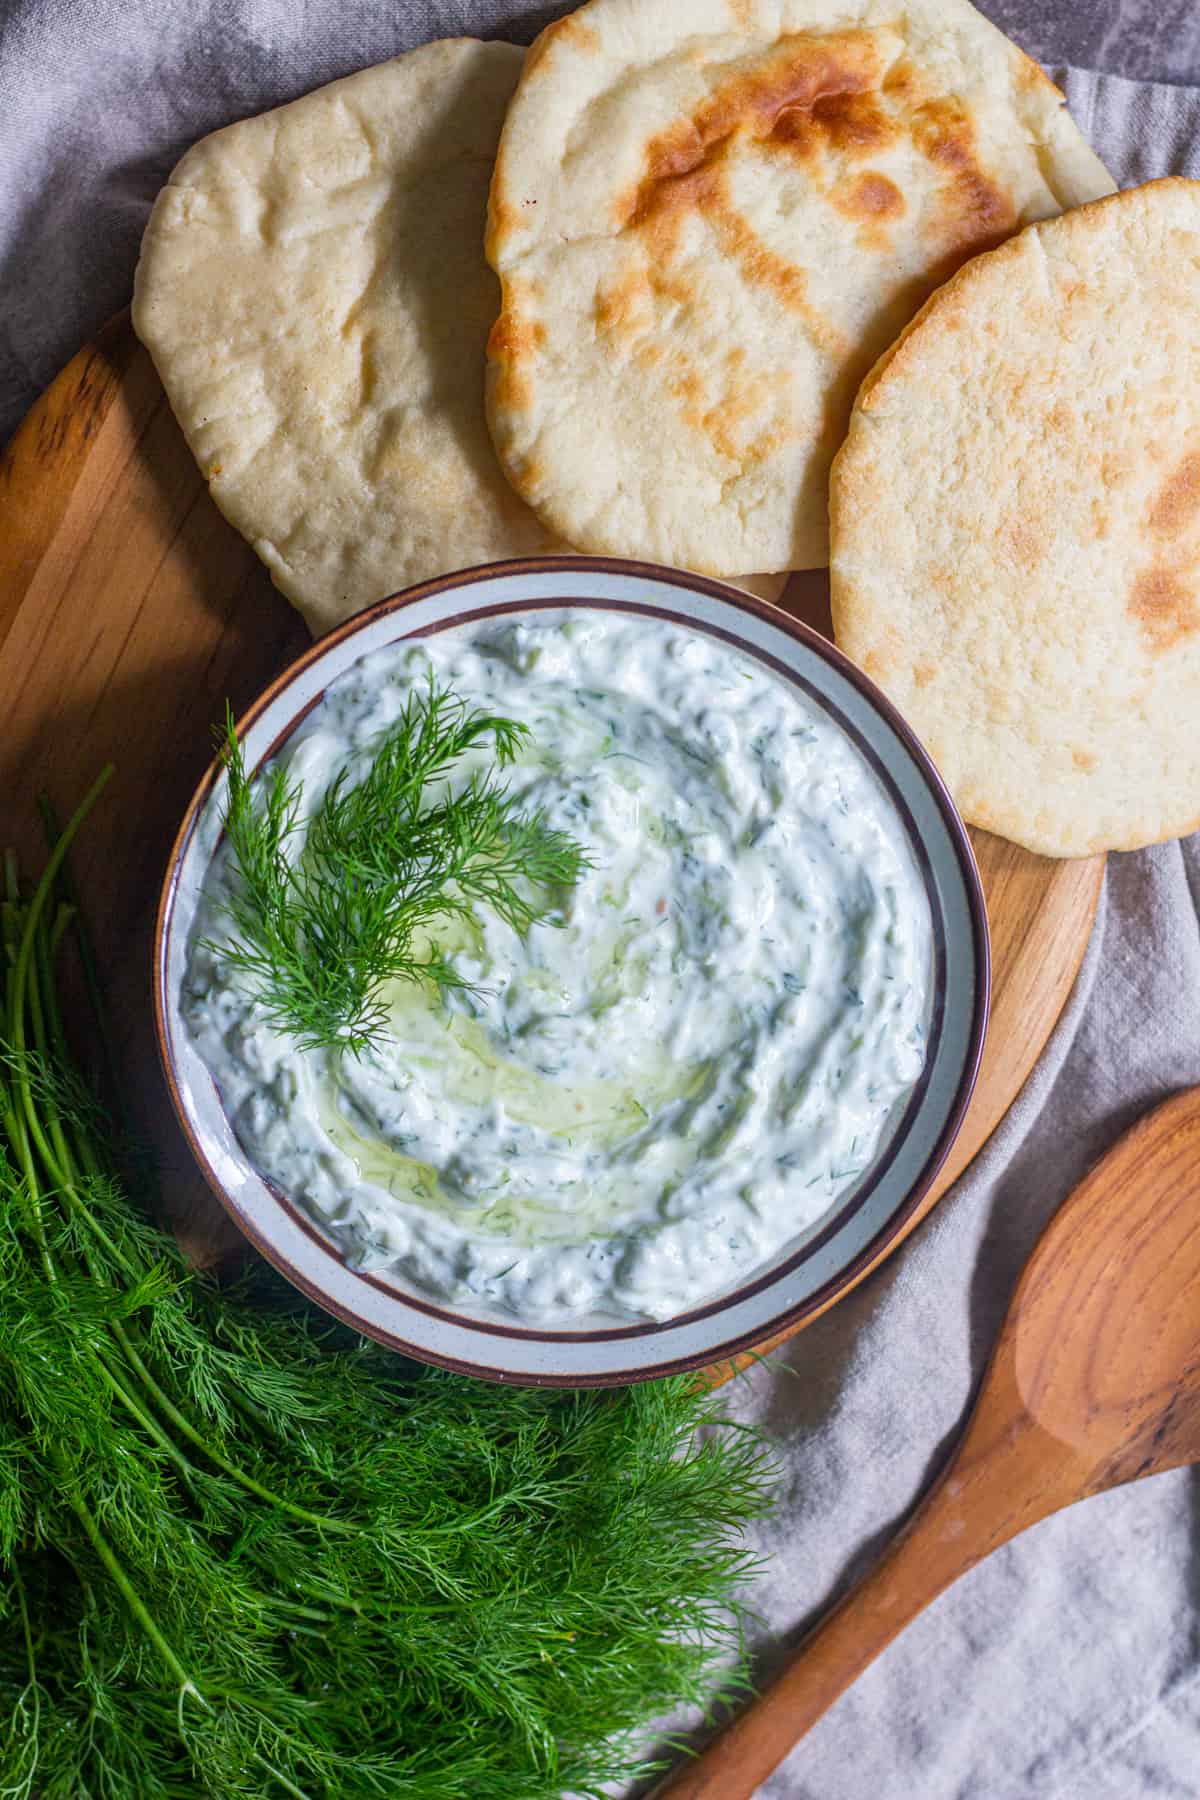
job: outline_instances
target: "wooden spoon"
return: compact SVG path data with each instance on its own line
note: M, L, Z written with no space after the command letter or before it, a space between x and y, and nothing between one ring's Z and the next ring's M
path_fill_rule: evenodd
M1200 1087L1165 1102L1124 1135L1060 1208L1038 1242L1010 1304L1006 1321L958 1447L917 1511L872 1571L795 1650L781 1674L708 1748L653 1789L654 1800L746 1800L831 1704L923 1608L989 1553L1034 1523L1075 1501L1150 1474L1200 1460Z

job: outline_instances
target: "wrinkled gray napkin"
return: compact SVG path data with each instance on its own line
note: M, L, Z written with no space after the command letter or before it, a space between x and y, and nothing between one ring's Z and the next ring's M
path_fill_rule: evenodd
M736 1410L769 1426L783 1444L787 1489L775 1521L755 1535L771 1566L757 1596L768 1627L759 1650L769 1668L774 1633L794 1632L864 1560L912 1502L956 1425L1035 1234L1088 1164L1148 1105L1200 1077L1200 840L1110 860L1107 893L1075 995L1045 1057L996 1137L908 1248L735 1393ZM1096 1500L1047 1522L982 1565L915 1624L822 1721L762 1792L773 1800L1198 1800L1200 1781L1200 1479L1181 1471ZM527 39L562 7L506 0L206 0L0 0L0 439L84 336L128 299L139 234L152 197L181 151L202 133L437 35L461 31ZM1123 185L1169 171L1200 175L1200 92L1069 71L1062 77L1076 118Z

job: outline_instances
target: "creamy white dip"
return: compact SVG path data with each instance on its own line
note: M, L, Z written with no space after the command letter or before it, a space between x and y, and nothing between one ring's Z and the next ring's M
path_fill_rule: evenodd
M218 903L230 875L223 852L209 870L183 985L183 1011L250 1159L330 1233L353 1266L394 1270L434 1296L490 1303L528 1320L565 1319L592 1311L667 1318L724 1289L816 1223L859 1181L922 1069L932 961L928 903L902 828L881 786L841 727L779 676L724 644L671 623L607 611L534 613L458 629L369 656L333 684L281 753L311 812L339 772L365 773L374 743L430 671L467 701L528 723L533 738L511 772L512 790L582 842L594 864L570 894L561 926L537 925L523 938L490 913L447 949L484 998L442 997L411 982L393 986L387 1039L360 1057L304 1050L268 1024L245 981L199 940L226 932Z

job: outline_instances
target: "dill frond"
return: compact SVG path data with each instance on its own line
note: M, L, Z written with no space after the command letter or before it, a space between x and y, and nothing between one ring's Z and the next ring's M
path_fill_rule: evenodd
M471 918L484 906L520 932L557 917L562 894L577 881L588 860L573 837L550 826L542 812L524 813L497 773L511 763L529 736L527 726L471 707L431 677L425 691L412 693L399 720L381 737L365 779L353 784L339 774L308 825L301 825L301 791L278 766L255 788L229 711L220 747L230 790L224 824L236 877L226 909L233 936L208 946L222 961L248 978L273 1025L293 1032L302 1048L339 1047L361 1053L387 1023L382 991L394 979L426 981L443 990L470 986L429 938L439 921ZM464 755L490 742L495 765L454 791L447 781Z

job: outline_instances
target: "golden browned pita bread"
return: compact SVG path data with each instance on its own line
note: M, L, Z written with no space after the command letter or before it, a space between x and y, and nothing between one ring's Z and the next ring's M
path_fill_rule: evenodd
M860 378L935 286L971 255L1028 222L1111 190L1111 181L1068 117L1059 94L1024 54L962 0L610 0L594 0L544 32L528 58L502 134L490 204L488 254L503 283L503 310L490 341L489 414L496 446L512 482L549 527L582 549L635 554L726 575L737 569L807 567L827 560L827 473Z
M1200 182L1173 179L1131 190L1034 227L970 264L939 292L865 382L832 475L832 612L838 642L891 696L929 746L967 819L1045 854L1065 857L1135 847L1200 826Z

